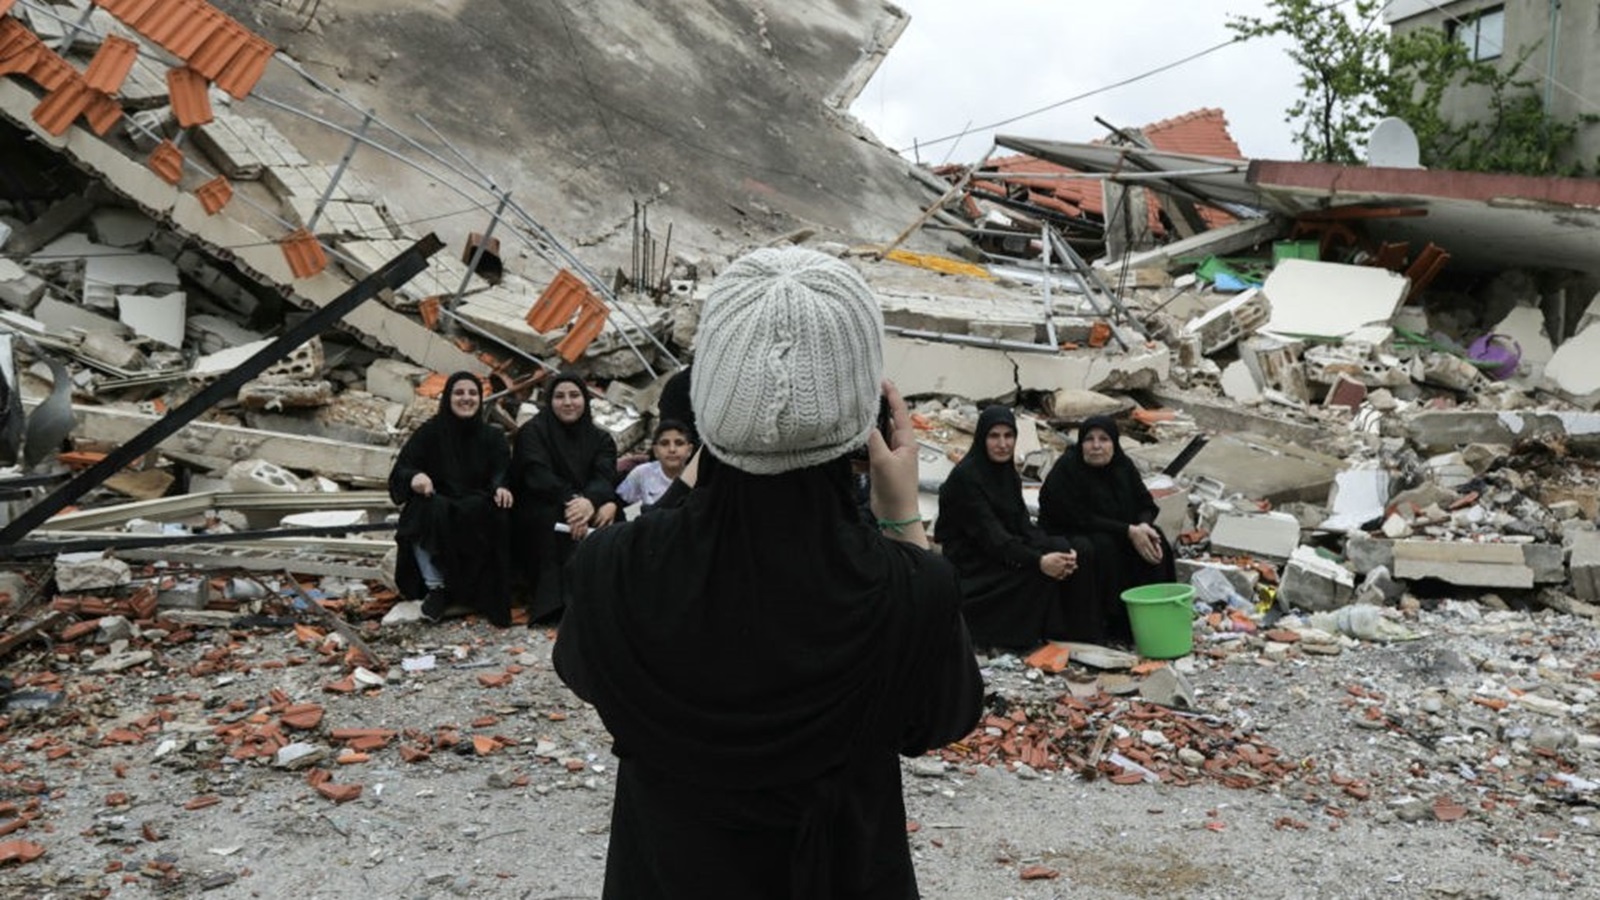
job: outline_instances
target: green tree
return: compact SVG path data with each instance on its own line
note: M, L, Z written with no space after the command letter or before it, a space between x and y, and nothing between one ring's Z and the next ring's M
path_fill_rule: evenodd
M1278 35L1290 40L1289 55L1300 68L1302 96L1287 111L1286 121L1299 126L1294 138L1305 159L1349 164L1362 162L1365 137L1380 118L1394 115L1408 122L1418 137L1422 163L1432 168L1536 174L1583 174L1583 165L1562 162L1578 134L1578 123L1553 121L1546 115L1534 80L1519 75L1536 46L1527 47L1511 65L1501 68L1492 63L1472 60L1464 45L1437 29L1426 28L1392 36L1378 18L1385 4L1379 0L1269 0L1269 18L1232 16L1228 26L1243 39ZM1451 89L1479 89L1488 99L1480 119L1452 123L1440 114L1442 101Z

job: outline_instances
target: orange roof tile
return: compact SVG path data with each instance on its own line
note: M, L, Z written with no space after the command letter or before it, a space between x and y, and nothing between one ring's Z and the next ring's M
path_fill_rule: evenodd
M228 17L202 0L163 0L149 6L137 20L130 23L142 34L180 58L186 59L197 50Z
M137 57L138 45L128 39L112 35L105 38L85 71L84 78L89 87L107 94L117 94L128 75Z
M97 135L104 136L121 119L123 112L122 108L116 100L107 94L91 88L89 102L84 113L92 131Z
M219 175L197 188L195 193L208 215L213 215L223 209L231 199L233 192L231 184L226 177Z
M205 76L188 67L176 67L168 70L167 77L170 104L174 116L180 127L186 128L210 123L214 117L209 97L208 82Z
M23 46L9 52L0 52L0 76L15 74L26 74L30 73L42 48L33 46Z
M34 63L28 74L33 81L48 90L54 90L79 77L72 65L47 48L41 42L34 56Z
M0 0L0 16L5 15L15 3L15 0Z
M601 332L609 316L609 309L597 298L589 293L584 299L580 312L568 333L556 346L556 351L568 363L575 362Z
M171 140L163 140L151 153L147 161L148 167L169 184L177 185L182 178L184 155Z
M263 75L276 50L275 46L260 37L250 34L244 46L227 65L221 74L214 79L218 85L235 99L243 99L252 91Z
M306 229L302 228L295 230L279 240L280 246L295 278L306 278L323 271L328 265L326 253L317 238Z
M147 12L158 0L92 0L95 4L100 6L124 22L131 25Z
M1243 154L1228 132L1225 114L1220 109L1204 108L1138 128L1156 150L1172 153L1244 160ZM1093 179L1030 179L1022 175L1004 179L1005 184L1022 185L1029 189L1029 202L1076 217L1085 214L1104 218L1102 183ZM988 162L997 172L1066 173L1074 170L1023 154L992 158ZM1202 206L1199 210L1202 218L1212 227L1233 221L1233 217L1221 211ZM1149 210L1150 226L1157 235L1165 233L1159 217L1159 198L1151 194Z
M209 79L216 79L244 46L252 35L236 22L229 20L215 30L211 35L188 60L188 65Z
M525 316L525 320L532 329L541 333L550 331L571 321L578 309L590 295L587 285L568 270L562 268L547 286Z
M59 136L65 133L77 116L84 112L90 100L89 89L82 78L74 73L72 78L46 95L32 112L33 119L50 135Z

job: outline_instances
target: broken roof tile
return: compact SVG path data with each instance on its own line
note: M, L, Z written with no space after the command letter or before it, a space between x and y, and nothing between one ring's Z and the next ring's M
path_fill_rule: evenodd
M236 22L229 20L215 30L188 60L189 66L209 79L217 79L226 67L244 47L252 35Z
M201 0L165 0L151 5L133 25L139 32L175 55L185 60L197 51L210 36L229 19L225 14Z
M36 51L33 66L28 73L28 77L47 90L55 90L78 76L76 70L65 60L41 44Z
M549 283L525 316L525 320L530 327L542 334L569 323L591 294L586 284L566 269L561 269Z
M4 46L0 46L0 76L15 74L29 75L34 66L38 55L42 48L34 46L21 46L8 51ZM1 23L8 20L0 20Z
M91 88L89 102L83 113L92 131L102 137L121 119L123 112L121 105L113 98L105 93Z
M305 228L295 230L279 240L279 244L295 278L307 278L324 270L328 263L325 251L317 238Z
M159 0L92 0L95 4L100 6L125 23L131 25L146 13Z
M67 82L52 90L33 110L32 117L46 132L54 136L59 136L65 133L77 116L84 112L90 100L89 88L82 78L75 74Z
M149 168L170 184L177 185L181 179L183 168L183 154L171 140L163 140L151 153L147 161Z
M225 176L218 175L196 189L195 193L208 215L213 215L223 209L231 199L233 192L231 184Z
M175 67L168 70L167 77L170 104L174 116L180 127L186 128L210 123L214 117L208 93L208 81L204 75L190 67Z
M0 17L0 60L6 59L24 46L38 43L37 38L31 31L18 20L14 18ZM2 6L5 0L0 0Z
M0 0L0 16L4 16L14 4L16 0Z
M251 92L259 81L276 50L274 45L253 34L248 34L244 45L215 79L217 85L234 98L242 100Z
M601 332L609 316L609 309L597 298L590 294L585 297L577 318L568 333L557 345L556 350L566 362L572 363L581 357L583 353Z
M112 35L105 38L96 52L84 74L84 79L88 86L109 95L117 93L130 72L138 54L138 44L123 37Z

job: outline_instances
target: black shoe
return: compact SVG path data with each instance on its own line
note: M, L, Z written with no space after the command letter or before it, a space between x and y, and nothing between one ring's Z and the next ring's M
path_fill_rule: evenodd
M422 603L420 613L423 620L432 624L437 624L443 620L445 612L451 603L446 588L440 587L431 589Z

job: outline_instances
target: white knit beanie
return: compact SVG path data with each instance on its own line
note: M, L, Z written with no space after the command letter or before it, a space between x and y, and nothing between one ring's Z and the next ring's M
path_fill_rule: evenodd
M877 416L882 374L882 313L863 277L842 260L801 248L759 249L735 261L715 281L702 309L691 381L691 400L701 440L721 460L750 474L776 474L828 462L863 444Z

